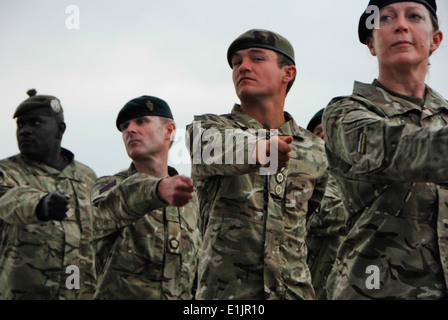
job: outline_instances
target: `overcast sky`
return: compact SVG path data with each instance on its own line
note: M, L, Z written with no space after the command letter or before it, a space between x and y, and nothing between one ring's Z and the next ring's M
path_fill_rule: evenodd
M115 126L116 115L126 102L141 95L155 95L167 101L173 112L179 133L170 154L170 164L186 175L190 175L190 162L182 137L186 125L192 121L195 114L212 113L220 114L229 112L238 100L235 94L229 67L226 58L227 48L234 39L249 29L260 28L275 31L289 39L295 49L298 77L287 98L285 110L292 114L298 124L304 128L313 115L334 97L351 93L354 81L371 82L378 74L377 61L358 40L357 29L359 19L369 0L326 0L314 1L292 0L185 0L0 0L0 115L1 159L18 153L15 134L16 124L12 117L17 106L27 98L27 89L34 88L41 94L50 94L59 98L64 109L67 129L63 139L63 146L75 153L76 159L94 169L98 176L115 174L131 165L120 136ZM438 0L438 13L442 31L446 34L443 44L431 59L432 65L427 78L428 85L448 99L448 0ZM74 11L66 12L69 5L75 5L79 10L79 29L67 29L67 20L73 23Z

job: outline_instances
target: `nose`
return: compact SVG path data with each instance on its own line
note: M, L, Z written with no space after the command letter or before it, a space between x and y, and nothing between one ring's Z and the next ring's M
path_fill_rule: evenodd
M126 132L131 133L135 133L136 131L136 125L131 121L130 121L126 129L125 128Z
M399 16L396 20L395 32L397 33L402 32L408 32L408 24L406 19L407 18L403 16Z
M241 61L241 63L238 69L240 73L246 72L246 71L250 70L251 66L250 59L248 58L243 58Z
M28 124L24 124L18 127L18 132L21 134L30 134L32 133L32 129L30 125Z

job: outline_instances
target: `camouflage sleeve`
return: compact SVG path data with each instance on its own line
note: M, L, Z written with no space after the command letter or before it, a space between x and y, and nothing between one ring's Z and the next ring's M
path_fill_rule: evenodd
M312 233L316 236L322 237L346 235L346 223L348 216L342 201L339 189L333 176L330 174L325 192L319 208L314 214L311 221L311 225Z
M407 182L411 181L420 182L448 182L448 126L442 127L419 127L404 122L399 119L389 119L359 103L348 98L344 98L329 104L323 115L323 122L326 140L326 147L329 158L330 166L342 173L348 178L353 177L369 182L380 181L385 182L390 181Z
M93 180L97 179L97 176L94 170L93 170L89 167L77 161L76 162L78 168L78 172L82 172L84 176L85 176L90 180L95 181Z
M103 177L96 180L91 191L91 201L94 208L93 220L94 232L93 237L96 239L104 237L134 222L151 211L168 205L164 200L160 199L157 193L157 189L158 183L163 179L153 178L141 173L137 173L127 178L123 179L118 176Z
M309 216L311 215L318 210L321 206L322 200L326 191L327 184L328 180L328 170L326 170L324 175L318 180L316 181L313 193L308 203L308 211L307 215Z
M208 178L212 176L237 175L245 174L254 171L260 167L252 156L257 142L261 139L252 130L243 130L232 126L224 122L219 120L219 116L195 116L195 121L191 124L187 125L187 148L189 149L192 162L192 170L191 175L193 179L200 180Z
M35 212L37 206L41 199L49 193L34 188L30 186L23 185L19 185L17 181L3 169L0 169L0 219L9 224L14 225L20 225L37 223L42 221L37 219Z

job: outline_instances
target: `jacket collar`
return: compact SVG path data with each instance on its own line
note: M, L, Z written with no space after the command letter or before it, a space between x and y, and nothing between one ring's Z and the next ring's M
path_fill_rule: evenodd
M259 130L267 130L261 123L244 112L239 104L235 104L231 112L231 116L233 119L242 130L252 129ZM296 123L293 118L288 112L284 112L286 123L278 129L279 135L289 135L301 138L303 130Z

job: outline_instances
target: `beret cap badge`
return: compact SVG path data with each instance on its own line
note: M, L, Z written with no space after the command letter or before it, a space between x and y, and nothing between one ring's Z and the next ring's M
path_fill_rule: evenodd
M291 43L284 37L277 33L268 30L260 29L251 29L241 35L236 39L232 42L228 49L227 54L227 59L230 66L232 69L232 57L237 51L246 49L251 48L259 48L272 50L281 54L282 54L292 61L295 65L295 58L294 50Z
M37 95L37 91L34 89L32 89L27 92L29 98L24 101L17 107L15 112L13 118L24 116L54 116L63 114L63 109L61 103L59 99L53 96L49 95Z
M152 100L147 100L146 103L146 105L150 111L153 111L154 110L154 106L152 102L150 101Z
M120 127L121 124L129 120L145 116L155 116L173 119L174 120L171 110L167 102L157 97L144 95L137 98L133 99L126 103L119 113L116 120L116 126L119 131L122 131Z
M52 99L50 103L50 105L54 113L57 114L61 112L62 108L60 103L58 99Z

